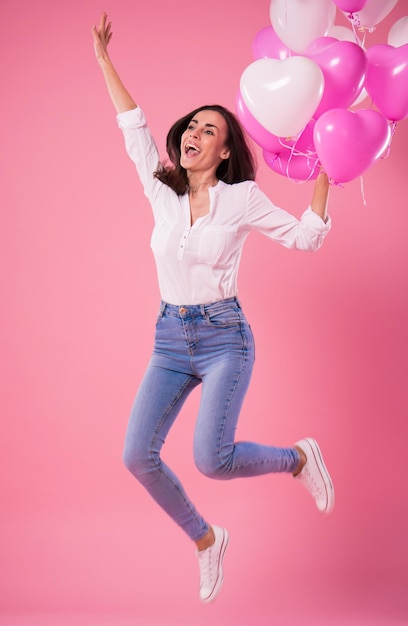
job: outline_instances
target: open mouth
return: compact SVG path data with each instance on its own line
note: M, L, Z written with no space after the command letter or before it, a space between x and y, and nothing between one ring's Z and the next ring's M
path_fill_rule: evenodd
M185 153L190 156L194 156L200 154L200 151L194 144L188 143L185 146Z

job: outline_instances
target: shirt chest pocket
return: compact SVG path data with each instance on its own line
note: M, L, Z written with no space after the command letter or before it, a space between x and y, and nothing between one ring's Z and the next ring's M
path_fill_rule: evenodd
M236 229L221 227L210 227L201 229L199 236L197 248L197 259L199 263L222 266L228 264L228 260L233 250L236 237Z

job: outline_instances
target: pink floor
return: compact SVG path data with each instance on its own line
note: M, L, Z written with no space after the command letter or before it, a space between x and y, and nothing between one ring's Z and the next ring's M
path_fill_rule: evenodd
M378 614L374 611L356 609L333 611L329 611L319 614L308 614L292 610L282 613L271 610L270 614L256 615L256 610L253 618L246 617L241 619L235 615L226 614L221 618L213 618L210 608L206 615L183 614L183 612L161 616L151 615L148 611L125 615L120 614L90 615L67 614L53 615L22 615L4 616L0 618L0 626L184 626L295 626L300 623L304 626L408 626L408 617L394 617L384 614Z
M300 624L304 626L408 626L408 604L406 600L405 585L385 584L381 587L363 582L352 590L345 585L336 589L323 580L313 588L305 579L293 584L293 588L281 587L277 590L271 584L269 598L254 593L248 580L248 597L241 588L239 595L231 588L231 580L226 579L221 593L214 603L207 605L200 603L198 598L187 596L182 603L180 590L175 590L175 598L165 597L165 590L157 590L157 597L150 602L142 598L135 600L132 609L119 608L106 610L69 610L14 612L0 615L0 626L296 626ZM195 582L185 588L189 594L195 586Z

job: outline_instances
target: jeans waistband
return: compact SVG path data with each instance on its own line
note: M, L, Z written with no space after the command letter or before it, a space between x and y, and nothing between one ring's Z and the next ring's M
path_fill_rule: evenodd
M176 317L184 318L191 317L205 316L207 312L212 312L226 310L232 306L236 306L242 308L240 303L237 297L231 297L226 299L207 304L187 305L173 305L161 300L159 315L161 318L164 314Z

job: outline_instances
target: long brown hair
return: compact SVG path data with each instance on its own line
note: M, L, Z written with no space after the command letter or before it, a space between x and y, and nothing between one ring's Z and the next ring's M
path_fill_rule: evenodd
M215 172L218 179L230 184L251 180L255 180L256 169L255 158L238 120L234 114L221 105L205 105L187 114L173 124L168 133L166 143L167 153L173 166L162 164L154 174L158 179L170 187L179 195L184 195L188 190L188 180L186 170L180 165L181 149L181 137L190 122L198 112L205 110L215 111L221 114L227 123L227 136L226 145L230 152L229 158L222 161Z

